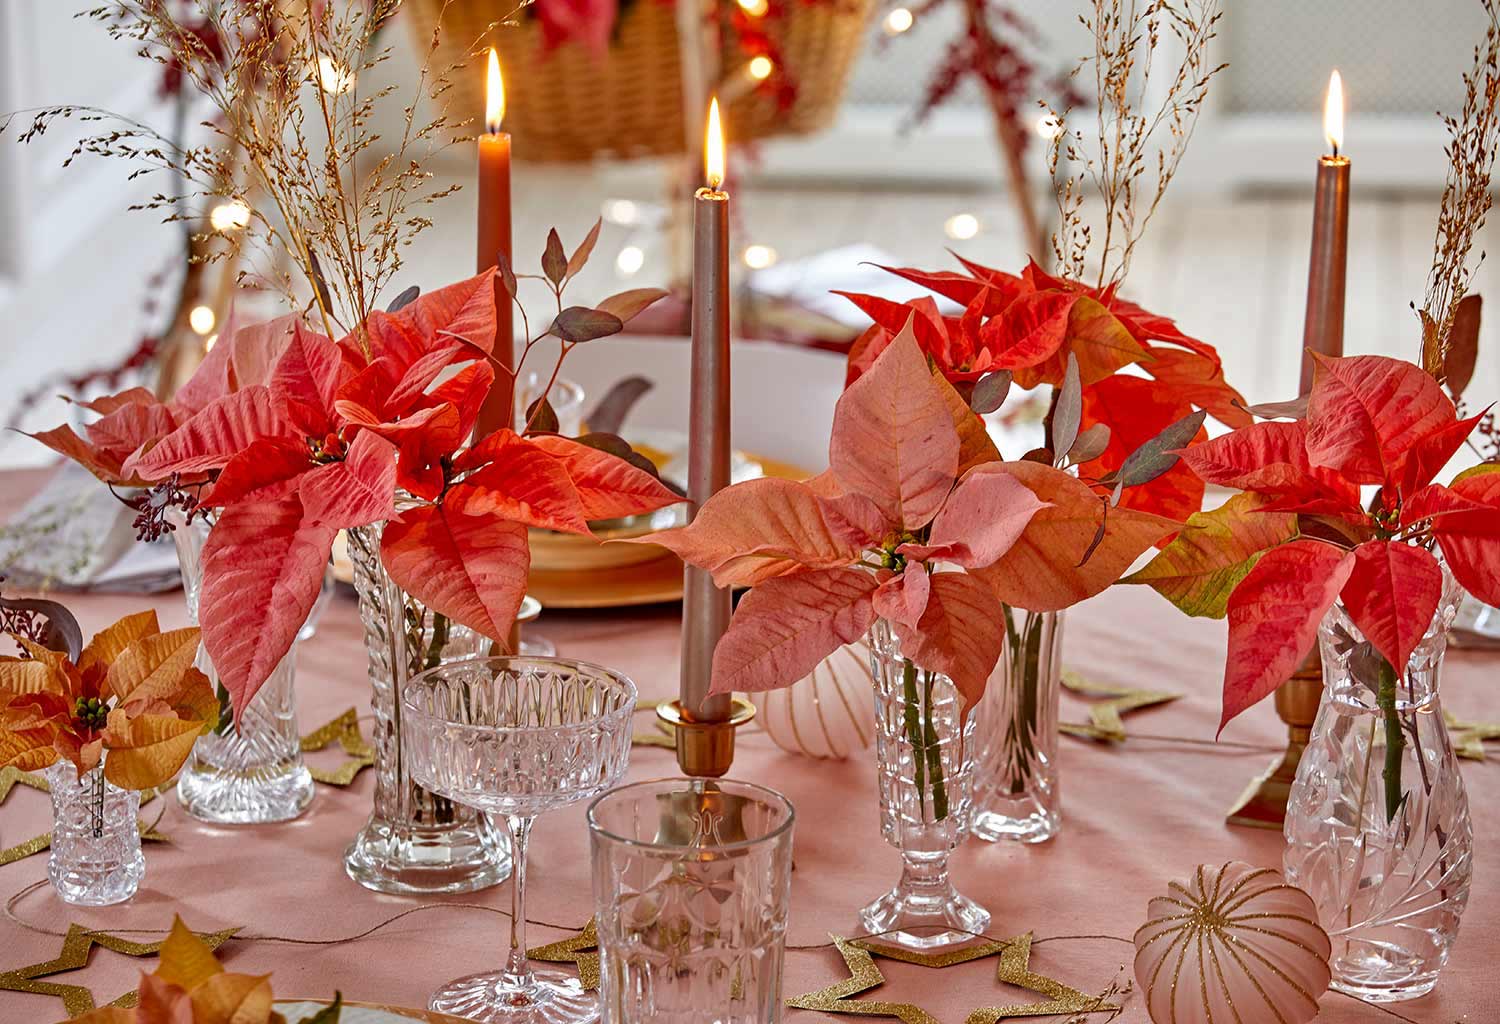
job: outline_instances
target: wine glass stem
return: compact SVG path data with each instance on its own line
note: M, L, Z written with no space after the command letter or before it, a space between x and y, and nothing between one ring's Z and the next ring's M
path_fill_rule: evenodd
M534 817L521 815L506 815L512 846L512 886L510 948L506 970L507 982L517 988L529 988L532 980L527 957L525 903L525 884L528 840Z

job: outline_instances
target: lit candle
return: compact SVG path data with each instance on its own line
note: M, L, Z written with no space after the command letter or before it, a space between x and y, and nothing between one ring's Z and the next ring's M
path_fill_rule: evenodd
M705 143L705 186L694 195L694 234L688 492L690 517L714 493L729 484L731 453L730 417L729 286L729 195L721 189L725 176L724 140L716 97L710 105ZM680 705L683 716L696 722L725 722L732 714L729 695L708 696L714 650L731 616L731 591L715 587L709 572L689 566L685 569Z
M500 130L506 108L498 55L492 47L489 52L486 97L486 131L478 138L478 210L476 271L481 272L497 266L500 254L513 267L511 209L511 135ZM513 318L511 299L497 275L495 286L497 317L493 356L506 369L497 371L494 384L482 407L475 430L476 437L482 437L500 428L512 425L512 400L514 361Z
M1317 173L1306 310L1305 314L1301 379L1301 393L1310 392L1313 362L1306 350L1334 356L1342 355L1346 272L1350 161L1340 153L1344 132L1344 101L1340 74L1334 69L1330 78L1324 113L1324 129L1332 154L1320 157Z

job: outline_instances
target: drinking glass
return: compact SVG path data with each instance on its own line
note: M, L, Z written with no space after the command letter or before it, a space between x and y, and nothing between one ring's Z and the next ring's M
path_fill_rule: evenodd
M557 432L567 437L575 437L582 433L585 396L585 390L574 381L560 377L552 382L551 391L546 390L551 375L529 370L516 382L514 403L515 417L514 429L519 433L524 433L531 405L545 392L559 422Z
M731 780L665 779L627 785L598 797L588 810L604 1024L772 1024L780 1020L782 967L788 910L794 813L786 798L767 788Z
M525 935L525 874L528 838L534 819L541 813L597 795L617 783L628 763L636 688L627 677L592 664L552 658L503 656L462 659L442 664L410 679L401 698L404 710L403 751L412 778L432 792L507 821L512 839L513 866L509 956L504 969L454 980L441 988L430 998L430 1009L477 1021L510 1024L582 1024L599 1016L599 998L563 972L532 972L527 961Z

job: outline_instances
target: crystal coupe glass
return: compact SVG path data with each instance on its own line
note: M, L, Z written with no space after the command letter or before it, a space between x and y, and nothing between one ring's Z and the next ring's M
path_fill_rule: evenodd
M404 713L403 750L412 778L430 791L505 820L510 830L514 860L508 961L502 970L462 978L446 984L431 997L430 1009L478 1021L517 1024L579 1024L598 1018L599 999L566 973L531 971L525 953L525 866L530 829L538 814L599 795L619 781L628 763L636 689L628 678L592 664L552 658L504 656L464 659L445 663L411 678L402 696Z

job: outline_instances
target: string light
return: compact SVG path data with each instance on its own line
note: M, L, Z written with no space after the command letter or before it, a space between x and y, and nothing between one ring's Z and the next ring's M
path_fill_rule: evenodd
M630 245L621 249L616 258L616 269L623 276L633 276L643 267L645 258L643 250L639 246Z
M948 218L944 226L945 233L951 238L957 240L965 240L973 238L978 234L980 227L979 221L974 215L967 213L961 213Z
M772 247L759 244L752 244L745 249L742 255L743 262L752 269L763 269L774 265L779 258L776 250Z
M884 30L890 35L899 35L909 30L914 24L914 16L910 10L904 7L896 7L889 12L883 22Z
M738 0L739 5L749 16L757 18L762 17L768 12L768 4L767 0Z
M207 337L204 342L204 352L206 353L211 352L219 337L220 336L216 333Z
M640 222L640 211L637 203L628 199L609 199L602 204L601 212L605 219L613 223L623 225L633 225Z
M774 62L768 57L761 54L751 59L748 65L748 71L751 77L758 81L763 81L769 77L774 69Z
M216 205L210 212L210 223L214 230L223 233L248 227L251 217L251 209L243 200L235 199Z
M356 79L355 75L337 63L330 57L325 55L319 58L319 83L323 91L331 95L340 95L348 91L354 86Z
M1035 131L1042 138L1049 141L1054 140L1063 134L1064 127L1059 120L1051 114L1041 114L1035 124Z
M200 335L209 335L215 328L217 321L216 315L213 309L206 305L198 305L191 310L188 317L189 325L194 332Z

